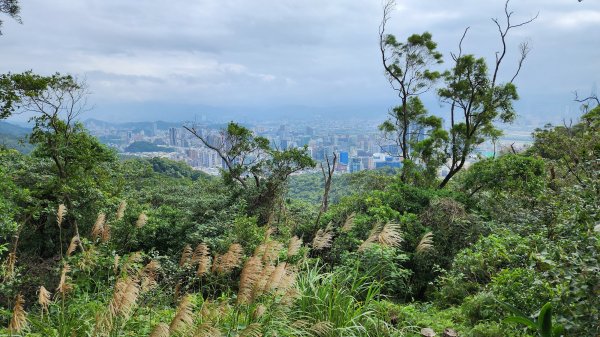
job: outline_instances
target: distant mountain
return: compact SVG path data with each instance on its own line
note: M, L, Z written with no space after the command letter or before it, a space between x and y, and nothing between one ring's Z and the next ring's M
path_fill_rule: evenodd
M31 132L31 129L12 124L5 121L0 121L0 134L8 135L21 136L26 135Z
M12 148L24 153L27 153L31 151L33 147L30 144L26 142L26 137L31 131L31 129L15 125L4 121L0 121L0 145L8 148Z

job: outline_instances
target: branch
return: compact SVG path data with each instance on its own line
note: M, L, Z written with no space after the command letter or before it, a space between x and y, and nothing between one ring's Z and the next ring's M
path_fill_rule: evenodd
M511 16L515 13L508 10L508 7L510 0L505 1L505 14L506 26L504 27L500 24L498 19L492 17L492 21L496 24L501 39L502 47L501 51L496 52L496 62L493 74L492 81L492 87L496 85L497 76L500 66L506 54L506 37L511 29L520 27L528 24L534 21L539 16L539 12L533 17L525 21L521 22L517 24L511 24ZM525 58L523 55L527 56L528 51L524 54L522 53L522 59L520 62L519 71ZM516 74L512 79L516 78Z

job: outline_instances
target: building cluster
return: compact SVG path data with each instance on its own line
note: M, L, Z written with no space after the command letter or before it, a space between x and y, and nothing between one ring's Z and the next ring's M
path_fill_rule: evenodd
M309 154L316 162L322 162L336 154L338 159L336 171L341 173L386 168L402 168L402 160L398 146L383 141L378 130L376 121L319 121L314 123L306 122L291 124L271 123L267 122L249 127L255 134L267 138L270 142L271 147L281 150L306 147ZM224 164L218 154L207 146L194 135L179 124L158 123L107 124L88 122L86 127L103 142L118 149L123 155L145 157L164 157L174 160L183 161L195 168L216 175ZM199 133L213 148L223 146L222 126L204 123L193 125ZM493 154L490 143L479 148L477 153L468 162L474 162L482 156L489 156ZM516 133L509 140L510 144L528 143L527 136ZM446 175L443 168L439 175ZM496 145L492 148L496 151Z
M255 134L269 139L272 147L281 150L306 147L308 152L315 161L320 162L337 155L338 161L336 172L353 172L376 169L386 167L398 168L402 165L396 146L382 144L376 125L358 123L363 127L356 127L356 122L352 123L325 123L297 125L267 123L250 127ZM157 127L157 123L147 123L142 126L114 125L106 126L90 123L86 127L108 145L116 148L126 156L153 157L157 156L185 162L195 168L211 173L217 173L219 168L223 168L223 162L215 151L206 146L194 135L181 126ZM223 141L220 128L207 125L194 125L202 137L210 144L218 147ZM141 143L154 145L146 152L136 148L135 152L128 151L133 143Z

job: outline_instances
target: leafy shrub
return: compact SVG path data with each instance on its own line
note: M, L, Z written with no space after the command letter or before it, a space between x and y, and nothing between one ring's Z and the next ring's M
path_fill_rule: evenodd
M541 279L539 274L531 269L519 268L507 269L503 270L494 276L490 285L491 291L498 300L509 304L517 308L522 311L530 314L539 309L544 304L550 301L555 295L555 291L545 280Z

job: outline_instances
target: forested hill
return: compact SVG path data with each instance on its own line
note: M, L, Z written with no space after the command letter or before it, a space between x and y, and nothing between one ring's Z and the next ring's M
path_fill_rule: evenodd
M27 135L31 132L31 129L26 128L22 127L9 123L0 120L0 145L9 148L13 148L26 153L31 151L32 147L27 143L26 139Z
M441 190L436 183L402 182L402 172L371 172L333 176L329 208L322 208L323 175L292 176L290 182L275 191L226 170L221 178L205 176L180 163L158 158L118 161L116 154L88 135L84 129L72 129L70 137L78 142L68 152L54 152L48 145L65 138L52 133L35 144L37 150L30 155L8 150L0 150L0 252L2 259L0 325L5 333L18 330L24 336L120 335L143 336L192 335L275 336L424 336L438 334L469 336L543 336L549 325L537 325L536 317L569 335L592 336L598 334L600 274L599 161L600 107L585 113L578 124L535 130L533 146L523 153L508 153L476 163ZM265 185L274 183L276 169L282 162L260 173ZM254 168L254 172L293 154L273 153L271 159ZM62 177L51 155L70 165ZM249 135L248 130L236 125L225 132Z

